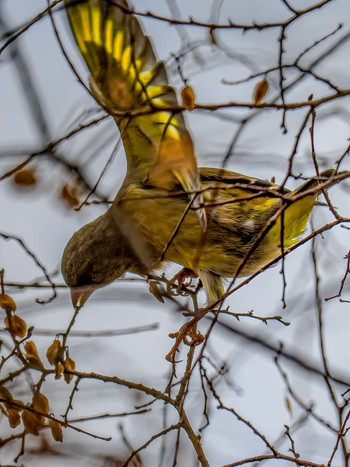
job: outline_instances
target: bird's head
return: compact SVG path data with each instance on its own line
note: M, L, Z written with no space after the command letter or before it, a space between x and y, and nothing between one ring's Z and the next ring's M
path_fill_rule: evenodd
M86 301L95 290L108 284L120 277L128 271L132 270L134 260L132 252L125 238L120 232L109 212L109 211L94 221L84 226L73 235L65 248L62 259L62 273L65 281L71 291L72 302L74 306L83 306Z

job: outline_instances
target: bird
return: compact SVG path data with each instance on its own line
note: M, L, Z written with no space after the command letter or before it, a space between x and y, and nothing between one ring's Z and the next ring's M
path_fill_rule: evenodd
M62 274L71 291L73 304L81 306L94 291L112 282L128 272L146 276L162 267L165 263L173 262L195 272L199 277L207 294L208 303L218 302L224 291L222 279L253 274L299 240L305 229L310 215L320 193L349 174L329 169L306 181L292 192L274 183L218 168L200 168L200 177L204 201L208 217L208 223L205 240L201 243L201 227L197 220L195 209L190 209L184 214L188 202L186 193L179 184L173 191L146 185L139 181L125 180L108 211L76 232L66 246L62 261Z
M82 306L94 290L110 283L129 272L148 277L168 262L176 263L193 272L200 278L207 295L208 303L215 303L223 294L223 278L252 274L298 240L304 231L310 214L320 192L339 180L336 170L330 169L307 181L294 191L289 192L276 184L219 168L198 168L193 143L174 89L170 86L164 63L156 58L150 38L146 36L127 0L65 0L65 6L73 36L90 73L90 91L94 98L114 119L119 129L127 159L127 173L111 207L100 217L78 230L68 242L62 256L62 274L71 292L73 306Z
M179 109L176 92L169 82L164 64L156 58L150 38L146 35L126 0L120 0L116 3L106 0L65 0L65 6L72 32L80 52L90 72L90 92L96 100L114 119L119 129L127 159L127 177L161 188L172 189L179 184L188 194L190 204L197 208L197 215L203 231L206 227L206 215L200 190L200 181L192 139L186 126L183 114Z

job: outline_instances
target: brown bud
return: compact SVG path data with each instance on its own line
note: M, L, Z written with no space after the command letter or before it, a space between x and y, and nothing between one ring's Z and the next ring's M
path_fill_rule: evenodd
M181 94L182 104L184 108L191 111L195 108L195 95L193 90L191 86L185 85L181 90Z
M264 79L258 83L255 88L253 96L253 100L256 105L260 104L268 91L269 85L268 81L265 79Z
M32 402L33 404L34 409L38 411L39 412L45 413L49 413L49 402L47 398L43 393L37 392L38 393L34 394Z
M0 294L0 307L4 309L9 312L11 311L15 311L17 307L15 302L9 295L5 294Z
M61 357L62 350L62 346L61 342L57 339L55 339L51 345L49 347L46 353L46 356L48 360L51 365L56 365L59 361Z
M285 396L285 404L287 411L288 411L290 416L293 416L293 408L292 403L289 397L287 396Z
M77 189L74 185L68 184L66 184L62 187L60 195L63 200L68 206L68 207L73 208L77 206L80 202Z
M1 385L0 388L0 397L6 401L13 401L13 397L11 393L6 387Z
M55 441L62 442L63 440L62 425L59 423L53 420L50 420L49 424L50 426L52 436Z
M8 418L9 424L11 428L16 428L21 422L21 418L19 413L18 410L14 409L11 408L8 413Z
M34 186L37 182L37 177L35 169L31 167L27 167L15 173L13 177L13 181L16 185L24 187Z
M22 420L25 430L29 433L34 435L38 435L39 434L39 430L44 426L44 417L38 415L31 411L27 410L24 409L22 413Z
M65 360L64 363L64 370L67 371L74 371L76 367L75 362L75 361L68 356ZM74 375L70 374L69 374L65 372L64 374L64 378L67 383L71 383L70 382L73 378Z
M158 285L155 281L151 281L149 285L149 290L159 302L164 303L164 299L158 287Z
M43 365L41 361L35 344L34 341L28 341L24 343L25 353L26 351L25 356L28 361L34 366L38 368L43 368Z
M20 411L22 410L22 408L24 405L23 401L14 399L13 402L15 404L19 406L17 407L16 405L15 410Z
M16 315L9 315L4 318L4 323L6 328L10 331L13 336L21 338L25 337L27 333L27 327L26 323L23 319Z
M55 379L59 379L61 378L64 371L64 367L62 363L58 363L57 365L56 363L55 370Z

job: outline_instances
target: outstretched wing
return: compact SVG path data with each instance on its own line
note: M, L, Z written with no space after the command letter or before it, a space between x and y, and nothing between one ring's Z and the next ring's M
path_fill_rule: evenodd
M143 32L135 16L129 8L126 0L65 0L66 8L74 36L80 51L91 73L91 90L97 100L107 111L113 115L120 129L128 161L128 177L133 180L146 180L149 184L171 190L179 181L186 192L192 192L190 198L193 202L193 206L198 208L202 202L201 195L192 194L201 188L191 137L186 127L182 113L177 111L178 103L174 89L169 84L163 63L156 59L150 40ZM197 209L203 228L207 224L204 209Z

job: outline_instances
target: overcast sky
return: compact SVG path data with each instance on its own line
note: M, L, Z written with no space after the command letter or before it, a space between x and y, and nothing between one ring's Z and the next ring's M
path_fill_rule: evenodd
M45 17L29 29L0 55L0 175L20 162L24 156L46 144L28 96L28 88L21 80L12 53L22 53L40 101L51 141L55 140L88 119L90 111L98 112L98 107L76 79L62 54L49 19ZM96 292L79 316L74 330L108 330L159 323L159 330L137 335L109 338L71 339L72 352L80 370L111 374L163 388L171 366L163 359L172 344L167 333L177 330L184 320L169 300L160 305L149 292L147 283L131 280L118 282ZM151 37L158 55L168 63L172 84L180 90L182 83L170 54L178 54L189 40L196 47L193 53L187 53L182 65L184 75L195 91L198 103L249 102L259 78L237 85L227 84L276 66L278 62L278 29L247 33L233 30L215 32L220 48L209 44L208 31L200 27L174 28L163 22L142 18L143 28ZM259 315L281 315L292 324L288 328L274 321L268 325L248 319L230 322L277 345L280 340L290 350L315 362L320 360L314 304L314 280L310 243L286 258L286 308L282 310L283 283L279 265L267 271L227 300L232 311L253 311ZM102 206L86 206L78 213L66 207L58 196L63 184L71 181L71 176L64 167L46 159L33 162L39 180L34 189L20 190L8 179L0 183L0 231L22 238L51 274L59 270L63 248L74 231L103 212ZM273 440L280 434L284 424L291 424L301 412L295 407L292 417L285 406L285 388L273 362L274 356L216 328L208 350L217 362L226 361L230 365L229 384L222 382L220 390L227 404L234 406ZM298 129L306 110L287 113L287 134L280 129L282 112L261 110L243 130L228 165L230 169L265 179L283 180ZM301 63L305 67L349 32L350 4L348 0L333 0L329 5L300 21L287 30L284 60L289 64L305 49L342 26L340 30L312 49ZM195 111L186 115L200 165L220 167L238 126L238 120L255 112L244 109L229 109L216 112ZM292 13L278 0L223 1L221 10L213 8L213 0L178 0L177 4L184 20L191 15L197 20L225 23L229 17L235 22L272 22L288 18ZM204 436L206 451L213 467L265 451L261 441L235 419L214 411L211 425ZM59 146L59 152L65 159L81 165L88 182L94 184L120 135L111 119ZM349 143L349 98L343 98L321 108L317 113L316 150L322 168L333 167ZM72 311L68 292L60 289L58 298L48 305L37 305L35 297L48 298L50 291L8 289L18 303L18 312L36 329L63 330L69 321ZM345 255L349 247L349 231L338 227L317 240L317 253L321 277L321 297L336 294L346 267ZM348 333L350 321L347 305L334 300L325 304L327 345L332 369L346 375L349 360ZM5 268L5 281L28 283L43 274L17 244L0 239L0 267ZM107 388L102 400L94 396L102 389L92 382L76 405L77 416L132 407L135 402L132 394L117 393ZM311 422L295 436L302 456L323 463L334 444L334 437ZM335 412L319 379L285 364L293 374L293 382L307 402L316 401L317 410L327 419L335 420ZM343 44L317 66L315 72L343 89L349 87L350 42L344 38ZM47 2L38 0L0 0L2 28L16 30L45 8ZM112 199L125 175L125 159L121 148L98 189ZM286 95L287 102L305 100L312 92L315 98L335 92L330 87L309 76ZM82 79L87 82L87 71L71 40L64 12L54 14L60 36ZM104 450L114 455L120 445L115 420L83 427L107 434L112 432L116 441L105 446L100 440L89 441L89 451L94 455ZM160 428L161 410L158 406L149 417L139 418L139 427L132 440L135 447ZM294 172L314 176L309 137L306 130L297 155ZM331 190L332 201L342 215L349 216L349 182ZM171 16L167 1L141 0L135 2L136 9ZM47 390L52 392L57 415L67 405L60 397L68 390L62 382L50 381ZM194 419L201 420L200 384L195 378L190 394ZM313 217L314 226L318 227L334 219L327 208L316 207ZM278 95L278 72L268 74L270 88L265 100L270 101ZM66 435L74 449L82 450L87 440L81 435ZM158 452L150 449L144 458L153 466ZM86 460L76 459L70 451L69 465L86 465ZM43 353L53 338L38 338ZM286 84L291 83L298 73L291 69L286 74ZM291 1L296 8L315 2ZM287 184L291 189L300 182L291 179ZM125 426L133 432L133 420L129 419ZM4 455L2 463L11 458L8 449ZM28 460L27 465L39 465L38 461ZM349 169L346 159L341 169ZM62 283L59 273L54 280ZM94 157L93 164L83 164ZM173 265L168 275L177 270Z

